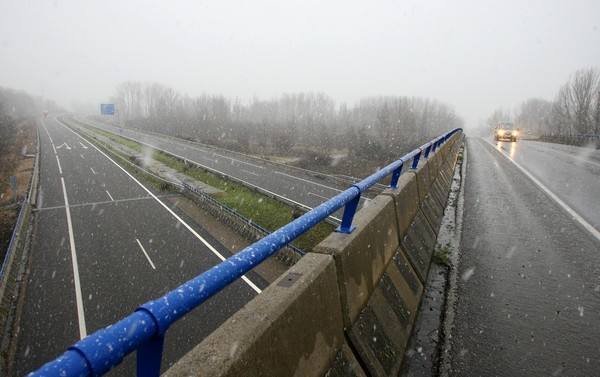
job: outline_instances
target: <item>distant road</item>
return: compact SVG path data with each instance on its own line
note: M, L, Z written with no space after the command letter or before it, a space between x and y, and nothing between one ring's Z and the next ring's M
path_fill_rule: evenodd
M298 169L287 168L280 165L220 149L207 147L181 139L143 132L136 130L111 126L104 123L82 120L99 128L128 137L151 146L185 158L196 163L218 171L254 186L258 187L286 201L307 209L311 209L346 189L351 185L335 185L327 181L318 179ZM334 216L339 220L341 214L339 210ZM361 205L368 199L362 198Z
M40 194L27 289L16 360L16 375L24 375L59 355L80 338L112 323L130 313L139 305L163 294L220 262L219 253L228 258L230 252L198 225L157 197L93 146L53 119L47 119L40 127L41 154L40 163ZM167 334L163 366L167 368L258 293L267 284L253 272L245 281L238 280L173 326ZM129 356L124 365L115 372L119 375L134 375L134 358Z
M600 169L597 165L597 152L537 142L493 143L487 140L470 138L467 142L468 151L461 244L458 271L454 326L451 336L451 376L595 376L600 369L600 327L597 322L600 311L600 239L579 220L598 223L599 186ZM557 197L575 212L575 217L552 197ZM513 158L523 170L511 162L507 157Z

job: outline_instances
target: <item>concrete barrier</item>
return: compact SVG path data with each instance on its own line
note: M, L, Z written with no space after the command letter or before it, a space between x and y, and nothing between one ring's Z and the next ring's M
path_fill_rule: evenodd
M331 255L310 254L305 256L295 265L222 325L166 372L165 376L304 376L321 376L329 370L344 342L343 323L334 262Z
M386 190L357 212L354 222L356 230L349 234L332 233L281 277L167 371L166 376L186 376L191 375L214 376L395 376L399 373L405 351L415 322L428 273L443 211L445 206L459 149L462 144L462 136L455 134L449 141L417 166L400 177L398 188Z
M359 211L354 221L356 230L349 234L339 233L333 233L315 247L312 252L332 255L335 261L343 310L344 322L345 326L350 326L356 319L360 311L366 304L370 296L377 285L387 266L399 247L399 239L395 205L393 199L388 196L377 196Z

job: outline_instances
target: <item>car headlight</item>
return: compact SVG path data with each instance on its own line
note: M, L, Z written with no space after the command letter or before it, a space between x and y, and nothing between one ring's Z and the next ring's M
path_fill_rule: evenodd
M515 130L513 130L512 133L513 136L517 136L517 133L519 133Z
M501 129L500 128L497 132L498 136L499 135L503 134L504 131Z

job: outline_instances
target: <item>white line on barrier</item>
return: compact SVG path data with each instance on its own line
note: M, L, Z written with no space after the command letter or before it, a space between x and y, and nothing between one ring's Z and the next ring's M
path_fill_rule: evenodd
M532 174L519 164L513 160L510 156L505 153L498 150L495 145L485 138L481 138L490 145L502 155L515 165L519 170L529 178L543 191L576 220L578 222L595 238L600 241L600 232L589 223L580 215L537 179Z
M108 190L105 190L111 201L114 201L114 199Z
M136 238L136 240L143 253L148 261L152 268L152 269L156 270L156 268L154 264L147 253L145 249L139 240L139 239Z
M62 185L68 229L70 247L74 280L77 310L79 327L80 339L82 339L87 335L84 310L82 296L80 279L79 274L77 257L74 238L69 204L65 185L64 178L61 176L61 181Z
M116 166L120 169L143 189L166 210L197 238L214 254L223 262L226 258L202 237L187 223L157 197L145 186L134 177L126 170L93 144L89 143L92 147ZM263 291L244 275L241 277L256 293L260 293ZM57 119L57 122L65 128L80 138L85 140L83 137L73 130Z

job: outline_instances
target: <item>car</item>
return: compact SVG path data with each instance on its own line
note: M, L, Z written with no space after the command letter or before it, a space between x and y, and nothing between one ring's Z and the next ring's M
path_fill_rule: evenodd
M500 122L496 127L494 131L494 137L495 141L507 141L516 142L518 135L518 129L514 128L514 125L510 122Z

